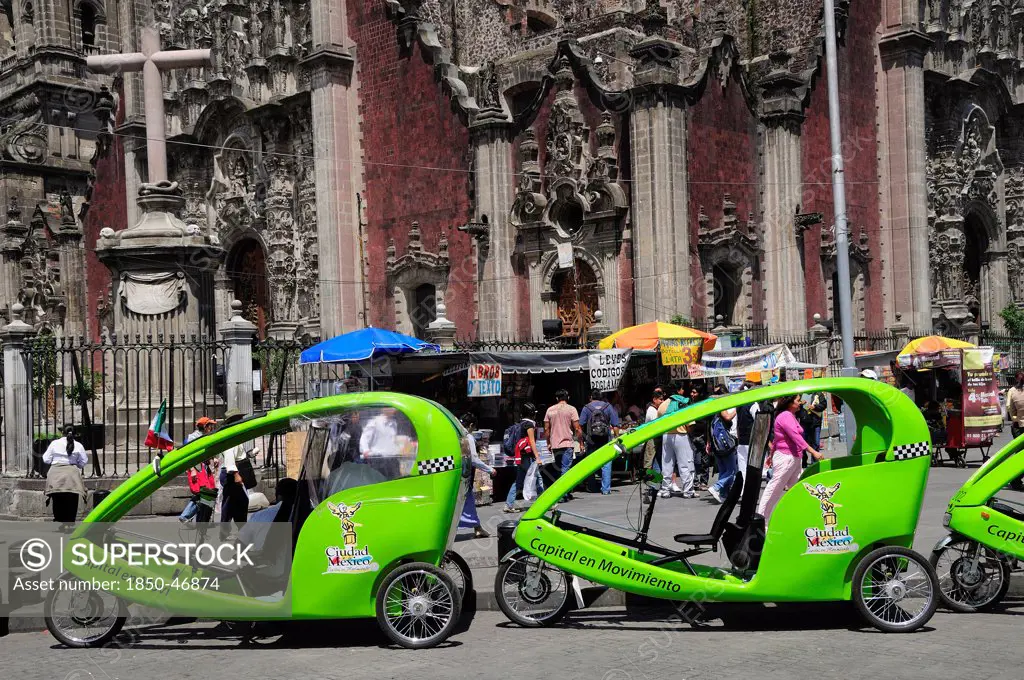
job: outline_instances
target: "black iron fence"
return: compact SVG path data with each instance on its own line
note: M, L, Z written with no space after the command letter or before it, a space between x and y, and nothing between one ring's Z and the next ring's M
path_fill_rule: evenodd
M226 346L218 341L192 337L113 337L101 343L42 335L30 340L25 349L28 372L27 410L34 460L29 474L40 473L43 453L65 424L74 424L80 440L90 453L91 465L86 471L90 476L127 476L151 461L152 449L144 445L151 421L164 401L167 406L166 426L169 437L180 445L202 415L217 418L226 410L225 376Z

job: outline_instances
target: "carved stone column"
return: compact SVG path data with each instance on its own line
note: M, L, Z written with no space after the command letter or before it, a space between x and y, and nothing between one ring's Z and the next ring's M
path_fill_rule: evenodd
M929 268L928 209L926 189L925 104L923 61L931 39L917 30L917 16L905 16L899 21L893 21L880 42L881 68L878 72L880 165L881 248L882 282L886 325L893 325L897 311L914 331L922 332L931 327L932 321ZM917 4L886 0L885 4L894 3L895 17L901 17L901 12L916 14ZM886 9L883 16L893 16Z
M22 247L28 232L28 228L21 220L22 212L18 204L18 197L12 196L10 200L10 205L7 211L7 221L3 227L0 242L0 293L2 296L3 312L7 320L11 321L10 306L17 301L21 285L20 262Z
M354 59L343 45L347 44L345 28L346 14L345 3L315 0L311 4L313 35L313 53L302 61L311 74L311 107L312 111L315 185L318 189L315 206L320 292L319 316L321 336L327 338L364 326L366 321L362 316L363 300L358 218L356 195L362 180L362 167L357 143L358 125L358 109L353 82ZM304 207L304 217L312 207Z
M981 292L981 302L983 309L987 306L987 312L982 313L982 318L987 320L992 329L997 332L1002 332L1004 328L1002 318L999 314L1009 303L1011 299L1008 282L1008 251L989 250L986 254L985 267L988 271L983 273L982 282L986 289Z
M266 216L267 269L269 274L272 317L274 321L269 331L272 336L289 339L297 328L296 301L296 275L298 264L296 253L293 182L291 176L291 159L272 151L265 160L269 183L266 201Z
M66 336L75 337L86 335L86 321L88 308L86 297L84 249L82 244L83 232L74 215L64 208L60 224L55 234L59 254L61 283L66 305L64 317L64 331ZM67 207L70 207L70 197L68 197Z
M474 174L476 203L474 219L477 224L488 223L488 233L478 238L477 247L483 251L478 258L478 310L479 322L478 333L481 338L512 337L517 331L516 315L511 311L530 301L515 300L516 281L512 261L516 234L510 220L513 198L513 162L510 124L499 111L489 109L480 113L470 126L474 157Z
M692 310L690 275L691 268L686 155L686 120L685 101L674 91L682 64L680 47L675 43L652 37L636 46L630 53L638 62L636 81L641 86L635 93L634 108L630 117L632 188L632 225L634 265L636 322L643 323L655 320L667 320L674 314L690 315Z
M770 54L773 69L762 82L764 93L761 118L765 126L762 177L764 201L763 206L766 319L769 330L775 333L800 332L807 327L804 273L794 218L800 206L802 183L801 146L802 105L796 91L803 82L789 72L790 54L780 50Z
M1018 305L1024 305L1024 167L1008 167L1006 173L1005 190L1007 237L1007 267L1009 291L1009 298Z

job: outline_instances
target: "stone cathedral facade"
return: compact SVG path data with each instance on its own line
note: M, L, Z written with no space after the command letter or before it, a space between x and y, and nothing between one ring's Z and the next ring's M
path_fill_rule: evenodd
M773 333L803 332L815 316L837 317L834 231L821 0L246 0L72 0L0 0L0 147L0 199L9 211L3 230L0 296L29 308L32 322L58 333L99 337L111 322L110 273L92 254L101 228L123 229L139 220L134 198L146 175L141 78L94 76L83 67L87 53L137 51L140 27L157 26L164 49L211 47L212 65L164 73L170 176L186 194L183 219L224 250L214 277L213 319L224 321L235 297L265 337L320 337L371 324L423 335L443 298L448 318L465 338L538 338L558 325L567 336L673 316L766 327ZM999 329L1004 306L1024 303L1024 79L1024 2L1017 0L836 1L855 330L878 331L900 322L915 330L954 329L972 321Z

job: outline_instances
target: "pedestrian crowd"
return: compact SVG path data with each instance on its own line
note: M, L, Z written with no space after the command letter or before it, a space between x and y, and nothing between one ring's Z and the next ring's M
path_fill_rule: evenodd
M768 516L783 493L798 481L801 469L814 460L821 460L820 444L821 426L829 403L822 393L787 397L777 401L762 401L724 410L707 419L685 424L647 442L641 455L642 467L661 473L660 496L690 499L702 496L720 504L726 497L739 472L746 469L755 415L759 412L771 413L772 422L764 475L769 481L758 511ZM656 387L645 407L623 408L616 395L593 391L589 400L579 408L570 404L568 390L557 390L554 403L540 417L537 408L530 402L520 405L521 417L503 432L500 446L507 462L515 468L515 478L505 498L504 513L516 513L523 509L515 503L520 495L528 505L545 489L540 440L545 439L556 477L566 475L574 464L633 427L665 417L691 405L728 394L724 385L714 387L709 396L702 381L679 381L670 388ZM581 489L604 495L612 493L612 461L602 466L596 479L586 480L563 496L561 502L570 502ZM468 502L462 526L473 527L477 537L485 534ZM494 477L498 471L474 455L473 465ZM475 427L476 417L468 412L462 420L470 431ZM753 383L744 383L742 390L753 388Z

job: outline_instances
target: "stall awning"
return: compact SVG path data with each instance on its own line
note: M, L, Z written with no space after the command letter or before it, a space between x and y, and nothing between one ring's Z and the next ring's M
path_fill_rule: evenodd
M551 350L539 352L471 352L468 357L471 364L500 364L502 373L511 374L530 374L553 373L573 371L589 371L591 350Z

